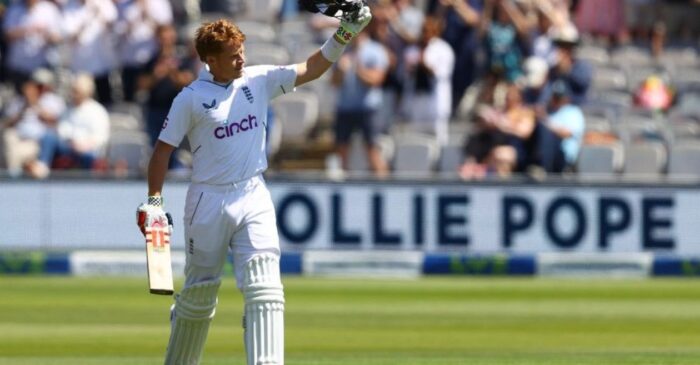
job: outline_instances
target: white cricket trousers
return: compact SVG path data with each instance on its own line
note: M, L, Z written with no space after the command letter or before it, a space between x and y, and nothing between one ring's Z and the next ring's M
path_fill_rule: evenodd
M197 283L220 278L230 248L233 254L237 287L242 288L245 264L257 254L268 253L280 256L279 240L277 231L275 211L269 191L261 174L239 182L225 185L193 184L189 187L186 200L184 220L186 259L185 273L186 277L185 288Z

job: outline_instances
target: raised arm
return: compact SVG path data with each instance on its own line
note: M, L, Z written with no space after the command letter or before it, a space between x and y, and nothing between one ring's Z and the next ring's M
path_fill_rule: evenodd
M530 25L528 20L524 14L520 10L517 5L508 1L504 1L506 2L502 2L502 10L505 11L508 16L511 20L517 32L520 37L525 38L529 36L530 29Z
M331 65L339 59L348 43L369 23L372 17L368 6L364 6L359 12L355 20L343 19L338 29L335 33L319 50L315 52L305 61L296 65L297 75L295 86L299 86L318 78L329 69Z
M322 54L320 50L316 50L306 61L296 65L297 73L297 77L295 82L295 86L299 86L318 78L330 68L333 63L325 58Z
M472 7L469 3L463 0L440 0L440 2L443 6L452 7L466 25L473 27L478 26L481 20L481 16L477 10Z

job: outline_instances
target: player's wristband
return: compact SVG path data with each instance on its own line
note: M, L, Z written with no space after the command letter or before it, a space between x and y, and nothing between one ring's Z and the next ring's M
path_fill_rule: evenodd
M163 205L163 197L161 196L148 196L147 203L148 201L148 205L160 207L164 206Z
M340 43L336 40L334 36L332 36L324 43L320 50L323 56L329 61L334 63L338 61L342 54L344 50L346 45Z

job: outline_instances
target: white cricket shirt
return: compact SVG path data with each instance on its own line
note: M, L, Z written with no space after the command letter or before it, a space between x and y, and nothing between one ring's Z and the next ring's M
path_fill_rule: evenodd
M296 78L296 65L287 66L261 66L245 67L242 76L227 85L221 85L214 82L213 77L206 68L201 70L198 79L182 90L174 100L159 137L160 140L173 146L178 146L186 134L188 138L193 156L192 182L219 185L241 181L261 173L267 169L266 147L265 143L268 105L270 100L282 94L293 91Z

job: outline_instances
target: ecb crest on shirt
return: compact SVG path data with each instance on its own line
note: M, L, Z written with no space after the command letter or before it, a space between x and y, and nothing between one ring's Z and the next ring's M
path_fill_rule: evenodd
M248 87L247 86L243 86L242 89L247 100L252 104L254 101L252 93Z

